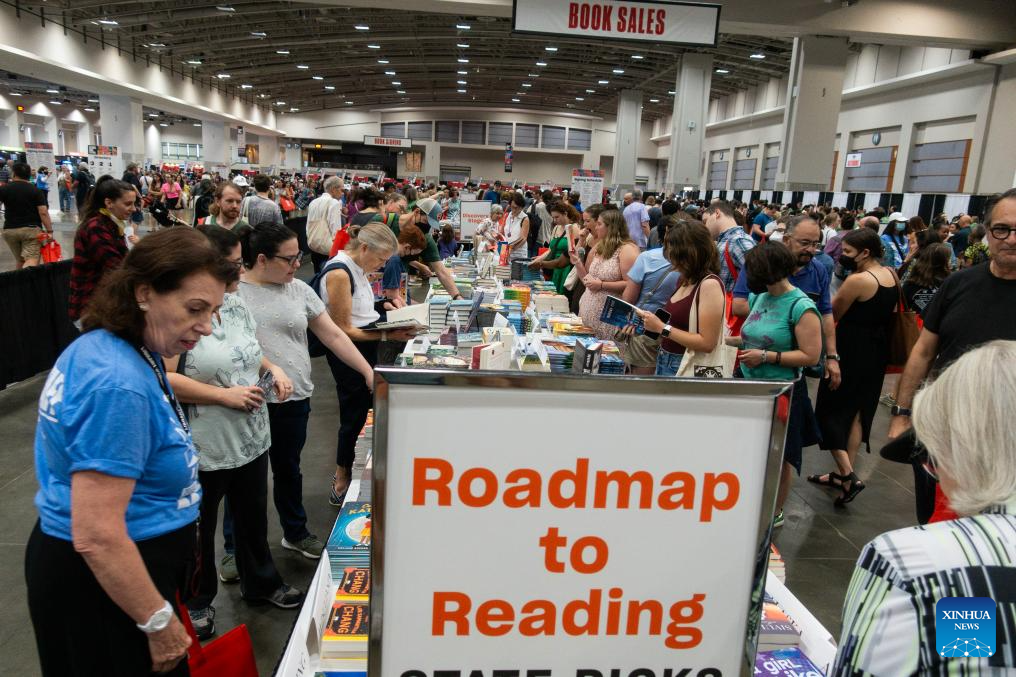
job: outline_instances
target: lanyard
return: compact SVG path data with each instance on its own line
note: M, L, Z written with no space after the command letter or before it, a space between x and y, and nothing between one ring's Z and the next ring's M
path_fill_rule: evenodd
M189 434L190 432L187 420L179 403L175 396L167 385L166 380L161 369L148 349L143 345L137 348L138 351L155 374L161 389L171 405L184 431Z

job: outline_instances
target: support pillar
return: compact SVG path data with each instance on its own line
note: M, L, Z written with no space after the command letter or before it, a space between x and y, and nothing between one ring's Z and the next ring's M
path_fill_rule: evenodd
M635 180L639 140L642 117L642 90L625 89L620 92L617 111L615 141L612 174L612 184L617 187L619 193L631 190L635 187Z
M142 103L138 100L128 97L100 94L100 124L102 129L103 145L117 147L124 167L133 162L140 164L144 161L145 140L144 136Z
M202 156L206 172L211 173L217 171L226 179L229 175L229 170L233 159L229 157L230 145L230 130L227 124L220 121L202 120Z
M439 182L440 175L441 153L441 144L436 142L424 142L423 173L426 182Z
M672 117L671 138L666 185L666 190L679 191L685 186L699 187L702 174L701 168L705 127L708 118L709 102L713 64L713 56L709 54L686 53L682 56L676 84L676 93Z
M0 110L0 145L15 147L19 147L23 146L20 133L21 115L17 110L13 108L9 110Z
M788 82L787 103L785 109L780 162L776 180L777 190L818 191L828 190L832 162L833 148L841 102L848 47L846 38L806 36L801 38L795 38Z

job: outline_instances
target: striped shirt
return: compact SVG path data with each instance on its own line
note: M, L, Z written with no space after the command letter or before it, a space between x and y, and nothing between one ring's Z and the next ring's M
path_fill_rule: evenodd
M993 507L978 515L888 532L871 541L860 554L844 603L842 636L830 675L857 676L953 675L976 676L1013 673L1016 661L1016 501ZM997 601L997 647L993 656L986 658L942 658L936 650L936 602L943 597L988 597Z

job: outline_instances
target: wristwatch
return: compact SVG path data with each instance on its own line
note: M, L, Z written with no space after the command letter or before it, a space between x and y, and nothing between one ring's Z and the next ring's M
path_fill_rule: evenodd
M143 624L136 624L141 631L147 634L158 632L166 628L170 622L173 616L173 608L169 602L165 600L161 608L154 612L147 622Z
M913 414L910 408L902 407L897 404L892 406L890 410L892 416L905 416L909 417Z
M669 338L672 328L673 327L669 324L665 324L661 331L661 335L664 337L668 337Z
M829 360L840 361L840 356L836 353L829 353L826 355L826 359Z

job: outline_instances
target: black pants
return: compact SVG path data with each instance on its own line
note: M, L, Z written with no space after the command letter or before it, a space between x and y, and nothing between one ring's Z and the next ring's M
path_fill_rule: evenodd
M373 396L364 379L362 374L344 363L329 351L326 357L336 384L336 390L340 409L336 459L336 465L351 470L355 459L355 447L357 439L367 419L368 413L373 403ZM372 367L377 363L378 341L354 342L358 350Z
M265 598L281 586L283 581L275 566L267 541L267 484L268 452L247 464L236 468L212 471L200 471L199 476L202 488L201 518L199 527L201 547L201 569L198 592L188 604L190 609L203 609L211 604L217 591L218 581L216 570L215 539L219 503L224 498L228 499L232 518L236 563L242 594L245 598Z
M311 251L311 257L314 273L318 273L322 269L329 259L327 255Z
M269 420L272 443L268 453L273 475L273 497L285 538L291 543L295 543L310 535L306 525L307 520L302 498L301 453L306 441L308 423L310 411L310 398L306 399L268 404ZM233 510L231 499L229 510Z
M152 661L146 635L137 628L134 621L105 593L82 556L75 551L71 542L44 534L37 522L28 542L25 565L29 609L34 629L43 674L47 677L134 677L151 674ZM174 605L177 591L183 589L195 548L195 525L191 524L166 534L136 543L148 572L160 594ZM168 674L177 677L190 674L185 658Z

